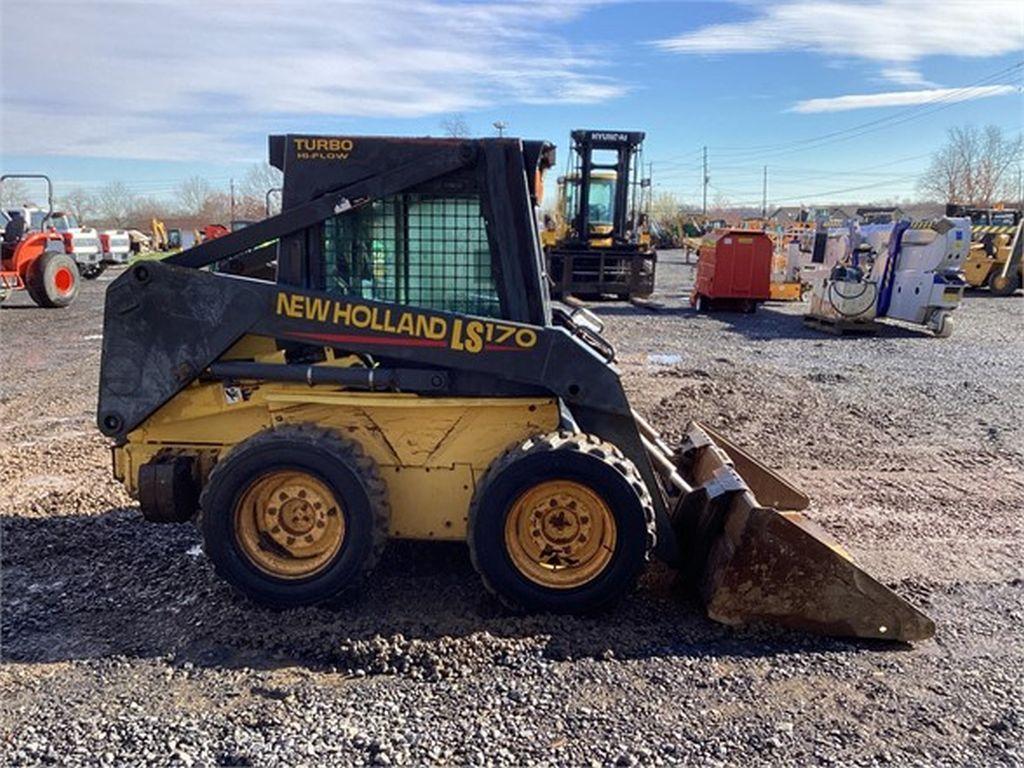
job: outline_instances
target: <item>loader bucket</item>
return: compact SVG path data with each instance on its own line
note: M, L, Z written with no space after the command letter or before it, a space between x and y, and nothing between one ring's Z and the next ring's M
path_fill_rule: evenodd
M788 482L706 427L691 423L675 460L679 474L693 489L679 497L671 517L681 545L684 571L706 606L710 618L729 625L766 621L825 635L893 640L907 642L930 638L934 633L933 621L856 565L849 554L825 532L798 512L807 506L808 498Z

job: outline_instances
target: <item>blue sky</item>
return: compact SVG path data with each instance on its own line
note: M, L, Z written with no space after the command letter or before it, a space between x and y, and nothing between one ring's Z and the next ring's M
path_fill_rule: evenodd
M1021 130L1024 3L1014 0L783 0L772 2L336 2L196 2L189 0L37 2L29 14L20 0L0 0L0 88L0 164L4 171L44 171L58 180L58 191L121 180L138 193L169 197L180 180L199 173L221 187L264 158L268 132L439 135L442 118L459 112L476 135L492 134L492 121L504 120L512 134L549 139L564 147L570 128L644 129L656 187L698 201L700 148L708 145L712 200L760 203L762 166L768 165L769 200L780 203L870 200L913 195L917 177L951 125L996 123L1013 134ZM39 18L47 17L45 56L39 56Z

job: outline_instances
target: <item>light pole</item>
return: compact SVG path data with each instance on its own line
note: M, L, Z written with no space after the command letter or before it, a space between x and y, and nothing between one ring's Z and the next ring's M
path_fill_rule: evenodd
M501 120L497 120L492 123L493 127L497 130L499 138L503 137L505 128L507 128L507 123Z

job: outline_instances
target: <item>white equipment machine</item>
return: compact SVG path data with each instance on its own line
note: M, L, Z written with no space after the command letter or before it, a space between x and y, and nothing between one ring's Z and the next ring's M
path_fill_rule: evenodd
M892 224L862 224L830 232L821 263L810 269L811 296L810 309L805 319L811 325L836 332L875 330L874 320L886 317L928 327L938 337L950 336L953 329L950 315L961 302L966 284L961 273L970 245L970 219L945 217L938 219L913 223L903 221Z
M131 250L131 240L128 232L121 230L106 230L101 232L99 237L102 253L102 263L107 265L127 264Z
M963 266L968 254L971 240L971 223L969 219L944 217L939 219L913 223L901 222L896 224L890 237L887 257L882 265L877 315L927 326L939 337L949 336L953 329L951 314L961 302L966 286L963 276Z
M807 316L808 323L822 329L840 333L850 331L875 332L876 305L879 293L878 281L871 278L871 268L874 254L867 248L859 248L854 253L851 265L839 264L830 269L818 269L811 279L810 304Z

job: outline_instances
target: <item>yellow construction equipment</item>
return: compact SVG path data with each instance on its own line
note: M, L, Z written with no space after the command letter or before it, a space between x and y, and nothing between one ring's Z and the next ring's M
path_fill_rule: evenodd
M270 137L270 159L285 177L282 213L160 261L137 263L111 284L106 297L98 425L114 443L114 470L151 522L197 522L216 572L254 601L285 608L332 600L365 582L389 538L464 541L485 586L514 611L592 612L610 605L631 591L651 555L681 570L714 619L730 624L765 620L828 634L910 641L931 637L935 627L926 616L856 566L845 552L801 515L808 498L720 435L691 422L680 445L671 446L631 408L597 317L550 302L534 215L545 171L555 163L553 145L510 138L471 140L289 135ZM203 269L227 261L237 274ZM254 278L273 262L276 280Z
M164 222L154 217L151 221L151 241L150 245L152 250L166 253L170 253L180 251L182 247L181 234L180 229L174 228L168 230Z
M947 215L971 218L972 223L970 252L963 266L964 278L972 288L987 288L996 296L1010 296L1024 284L1024 261L1021 257L1022 212L1016 209L996 208L971 208L952 204L947 206Z
M572 162L565 175L559 178L556 211L544 228L542 242L552 294L557 297L573 295L592 297L611 295L624 299L648 297L653 291L657 255L652 243L649 227L651 180L642 177L642 144L645 136L644 132L575 130L572 134Z

